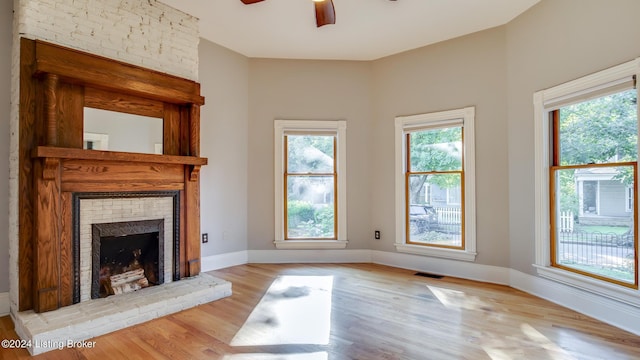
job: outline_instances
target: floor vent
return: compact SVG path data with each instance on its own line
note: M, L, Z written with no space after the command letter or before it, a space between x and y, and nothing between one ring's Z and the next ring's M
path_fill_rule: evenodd
M440 279L444 277L441 275L434 274L422 272L418 272L414 274L417 276L427 277L429 278Z

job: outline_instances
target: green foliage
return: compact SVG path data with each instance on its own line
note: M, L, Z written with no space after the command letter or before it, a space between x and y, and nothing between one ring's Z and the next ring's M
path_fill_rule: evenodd
M287 144L288 150L287 157L288 171L298 173L316 172L325 173L333 172L334 146L334 136L324 135L287 135Z
M637 121L637 90L633 89L560 108L560 165L595 164L613 162L636 161L637 157L638 126ZM559 181L560 189L560 210L578 213L578 199L575 184L574 171L560 171ZM617 167L617 174L612 178L628 185L632 184L634 180L631 167Z
M572 170L564 170L559 172L560 192L559 204L561 212L569 211L576 215L579 213L579 202L578 195L575 182L574 177L575 170L571 169Z
M318 226L324 237L330 237L334 235L334 206L326 206L319 209L315 214L316 224L317 222Z
M635 161L637 157L637 142L638 138L637 117L637 101L636 90L634 89L571 105L560 109L560 139L561 165L599 163L609 162L613 158L617 158L617 161Z
M288 222L290 226L296 226L302 222L306 222L314 220L314 215L315 211L311 203L304 201L295 200L291 200L287 202L287 206Z
M629 234L630 230L629 226L619 226L597 225L582 225L578 227L577 226L576 231L580 231L588 233L612 234L617 235L624 235Z
M410 134L410 154L411 172L417 172L460 170L462 165L462 153L461 151L462 131L461 127L448 128L415 132Z
M334 210L333 206L321 206L317 208L307 201L292 200L287 202L288 228L290 237L297 238L326 238L334 236Z
M447 128L414 132L410 134L410 164L412 172L450 171L462 169L462 127ZM418 198L421 190L425 183L434 184L441 188L449 188L460 185L460 176L457 174L443 174L433 175L422 174L412 176L410 183L410 194L412 203L420 203Z

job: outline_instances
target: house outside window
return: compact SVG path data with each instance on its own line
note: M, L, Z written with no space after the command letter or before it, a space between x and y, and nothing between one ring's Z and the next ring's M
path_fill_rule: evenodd
M475 107L425 114L397 117L395 121L396 159L396 245L397 251L460 260L473 261L476 255L475 226L475 180L474 129Z
M536 159L536 267L539 275L613 298L640 305L640 297L638 293L637 212L635 208L637 192L638 125L637 91L635 87L635 79L640 63L636 60L534 94Z
M278 249L345 248L346 242L346 121L314 121L276 120L274 124L275 190L275 244Z

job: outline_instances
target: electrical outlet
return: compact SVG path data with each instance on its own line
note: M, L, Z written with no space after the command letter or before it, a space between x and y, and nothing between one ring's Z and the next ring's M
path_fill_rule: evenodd
M375 230L374 233L374 238L377 240L381 239L381 232L379 230Z
M208 243L208 233L203 233L202 236L202 243Z

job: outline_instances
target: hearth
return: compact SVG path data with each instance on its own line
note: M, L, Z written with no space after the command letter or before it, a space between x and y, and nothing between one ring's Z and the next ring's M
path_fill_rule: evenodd
M153 220L109 223L92 225L92 241L93 245L92 264L92 279L91 298L93 299L116 295L164 283L164 219Z

